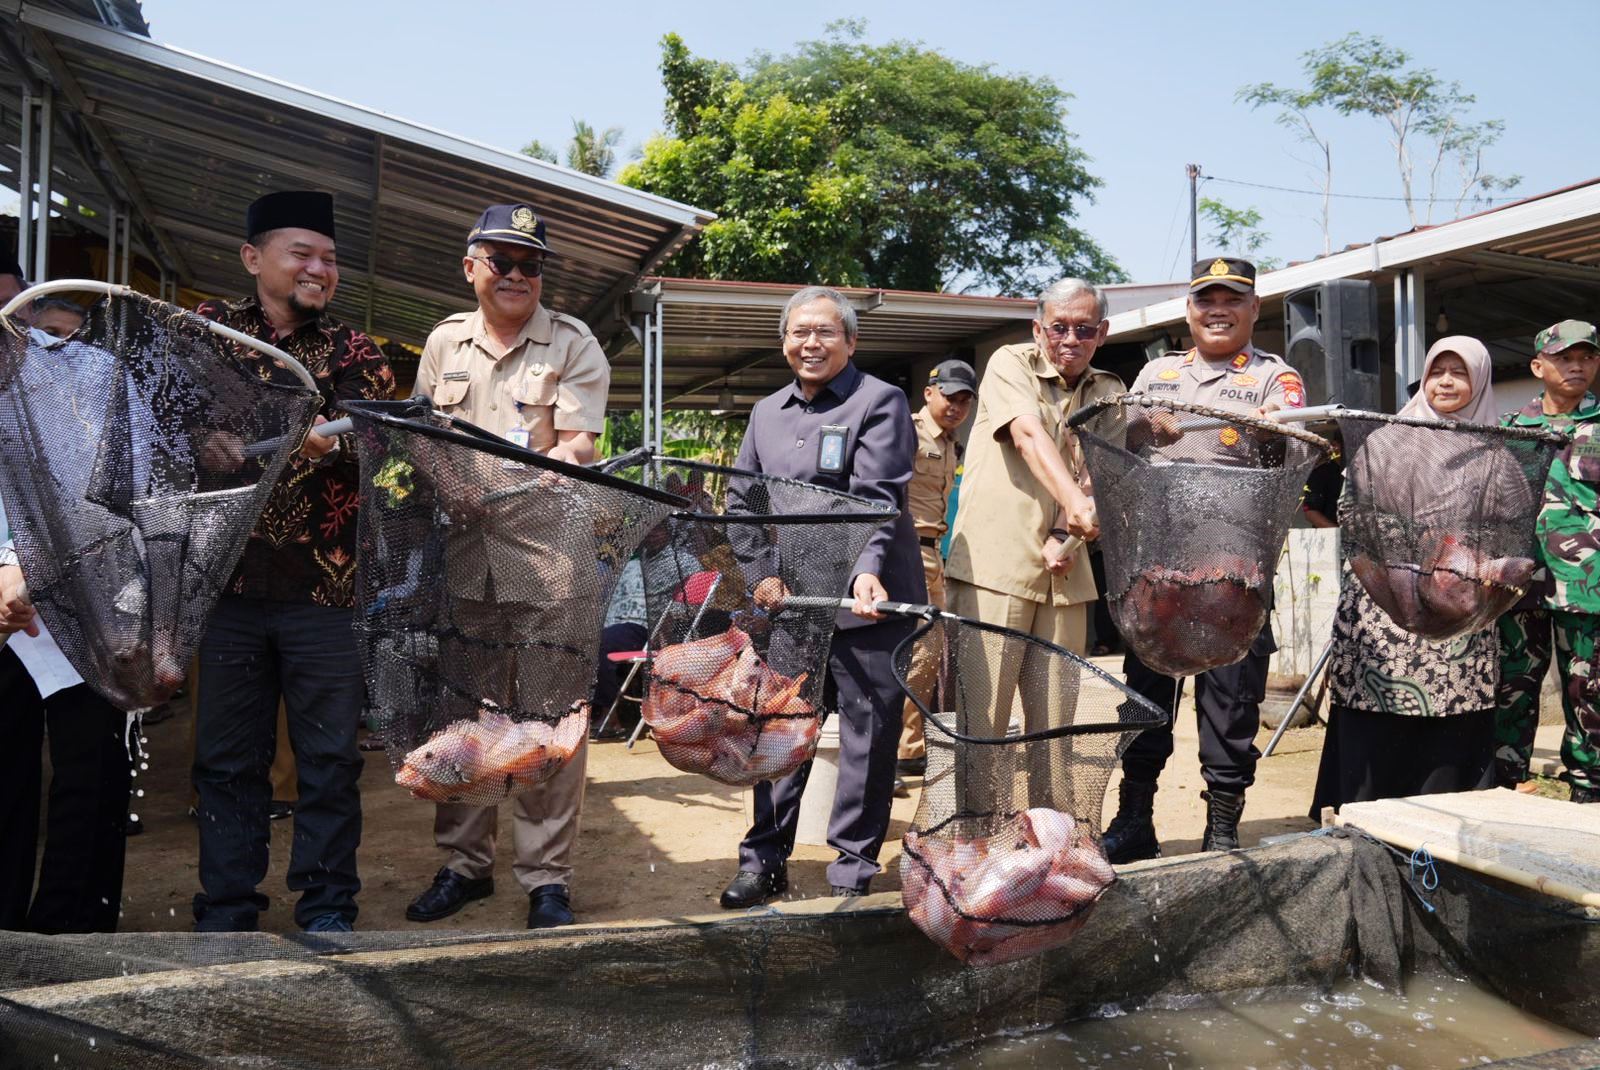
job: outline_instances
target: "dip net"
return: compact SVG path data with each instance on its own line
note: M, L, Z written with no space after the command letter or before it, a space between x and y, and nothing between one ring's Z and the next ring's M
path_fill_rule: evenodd
M1435 641L1459 636L1486 627L1523 597L1533 580L1537 555L1535 525L1551 463L1567 440L1561 435L1534 428L1497 427L1359 412L1338 414L1346 460L1344 493L1339 510L1343 552L1364 589L1400 628ZM1600 459L1574 455L1572 461L1577 479L1600 482Z
M310 382L268 382L238 359L205 318L119 287L88 309L81 329L58 342L6 322L0 332L0 487L30 597L66 658L84 681L116 707L133 712L161 704L181 685L212 608L228 583L271 491L308 428L321 400ZM273 348L238 336L236 340L293 363ZM87 282L81 289L105 292L109 287Z
M901 860L902 894L910 918L927 936L966 964L994 966L1063 945L1084 923L1088 911L1116 878L1100 844L1100 819L1107 782L1123 751L1139 731L1165 723L1165 713L1089 662L1035 636L947 614L934 616L895 651L895 672L902 687L924 713L928 765L915 818L904 836ZM910 682L917 641L926 640L943 653L932 704ZM1017 707L1031 730L1018 735L1009 731Z
M695 511L676 513L664 522L669 550L641 556L652 637L646 656L648 679L641 711L666 761L682 771L704 774L726 785L745 786L786 776L814 756L824 711L823 694L829 646L857 560L871 537L896 514L876 503L822 486L692 461L655 457L624 459L616 470L638 481L691 498Z
M680 497L527 451L460 420L430 411L424 402L351 402L344 407L354 421L362 470L355 633L367 687L367 723L385 746L400 785L434 802L492 803L546 780L571 759L587 735L602 619L621 569L645 533L686 502Z
M1310 470L1332 453L1331 443L1298 427L1202 406L1129 394L1103 399L1078 411L1072 418L1092 479L1101 532L1108 604L1119 631L1142 663L1171 676L1187 676L1240 661L1265 623L1270 609L1275 568Z

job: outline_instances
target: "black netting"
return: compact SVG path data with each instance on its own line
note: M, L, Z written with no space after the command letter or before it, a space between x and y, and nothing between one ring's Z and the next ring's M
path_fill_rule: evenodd
M236 358L200 316L131 292L105 298L89 309L84 326L69 340L48 346L8 324L0 333L0 486L31 598L67 659L88 684L118 708L133 710L161 704L181 684L212 607L229 580L264 504L321 402L311 386L270 384Z
M690 461L648 457L624 463L622 473L692 499L697 511L672 515L642 557L651 637L647 690L641 713L670 764L735 786L787 775L813 756L821 723L826 660L838 613L838 599L845 595L859 555L874 532L894 515L873 502L820 486Z
M1421 420L1359 412L1338 415L1346 459L1345 492L1339 509L1343 552L1369 596L1403 629L1431 639L1445 639L1479 630L1511 607L1527 590L1536 567L1535 523L1551 463L1566 439L1543 430Z
M1268 618L1275 567L1310 471L1331 453L1331 444L1296 427L1204 407L1131 394L1107 399L1078 411L1070 422L1080 437L1092 481L1101 530L1108 604L1121 634L1143 663L1163 673L1183 677L1240 661Z
M601 623L620 570L647 531L685 502L682 498L530 453L465 423L406 402L348 403L356 427L361 467L360 553L355 631L367 685L368 723L385 745L400 784L426 800L491 803L547 779L571 758L587 733Z
M898 647L894 664L899 682L923 711L928 764L916 815L902 842L902 895L911 920L928 936L965 963L987 965L1010 961L1062 945L1083 924L1088 910L1115 878L1098 839L1105 788L1123 750L1138 732L1165 722L1162 711L1081 657L1030 635L941 613ZM909 684L917 642L925 639L944 651L932 705ZM1050 728L1019 735L1007 735L1014 705Z

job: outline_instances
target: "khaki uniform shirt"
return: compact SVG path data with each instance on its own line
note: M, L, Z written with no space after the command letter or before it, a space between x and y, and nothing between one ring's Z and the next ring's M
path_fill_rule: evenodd
M919 538L939 539L947 529L946 517L949 498L963 451L952 435L939 426L925 406L912 416L917 436L917 447L912 476L907 488L907 501Z
M415 393L429 395L435 407L503 437L517 427L528 430L528 447L544 453L556 445L558 431L603 432L610 373L609 361L587 326L575 317L552 312L539 305L510 348L504 350L488 333L480 310L452 315L437 324L426 342L419 366Z
M1196 350L1168 353L1146 364L1134 382L1133 392L1230 411L1249 412L1273 401L1283 408L1305 407L1305 389L1297 372L1280 357L1249 347L1229 360L1211 361L1200 357ZM1167 460L1201 463L1238 464L1254 446L1244 441L1235 428L1188 432L1176 442L1160 450Z
M434 407L505 438L518 427L528 431L528 447L542 453L555 446L559 430L602 432L611 365L586 325L574 318L538 306L510 348L504 350L486 331L481 311L455 314L438 323L425 344L414 393L431 397ZM573 587L594 572L593 549L581 540L562 539L561 527L571 518L546 495L532 490L525 494L493 496L488 504L473 503L471 520L452 530L446 557L447 584L459 598L558 607L570 599ZM493 471L502 472L497 459Z
M1071 474L1082 482L1081 452L1066 420L1081 407L1099 398L1124 392L1124 383L1117 376L1091 367L1071 388L1033 342L1002 347L991 356L978 391L975 426L968 440L961 494L946 569L949 578L1044 604L1061 606L1093 601L1097 596L1087 549L1081 547L1067 576L1048 573L1041 558L1044 545L1059 509L1051 494L1034 476L1012 441L1008 425L1022 415L1035 415L1053 438Z

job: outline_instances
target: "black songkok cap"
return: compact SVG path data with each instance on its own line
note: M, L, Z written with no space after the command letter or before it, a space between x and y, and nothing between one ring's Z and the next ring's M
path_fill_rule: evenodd
M334 240L335 232L332 194L318 191L281 191L264 195L248 206L246 218L246 239L276 229L293 228L310 230Z

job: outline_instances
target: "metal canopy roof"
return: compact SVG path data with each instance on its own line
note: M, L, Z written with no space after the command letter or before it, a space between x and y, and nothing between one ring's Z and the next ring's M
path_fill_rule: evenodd
M645 279L640 292L647 302L653 299L662 320L666 406L700 408L716 406L725 385L733 390L735 407L744 409L792 379L779 345L778 326L782 308L801 285L670 278ZM893 382L915 361L940 359L954 350L981 344L997 332L1024 329L1034 314L1035 300L1029 299L870 289L841 288L858 313L859 335L854 359L861 368ZM637 404L641 391L641 346L631 341L613 362L612 405ZM1174 291L1172 285L1108 287L1112 310Z
M472 303L458 267L466 233L485 204L527 200L545 217L556 260L545 280L544 303L584 319L604 338L623 327L616 308L642 274L674 252L715 216L707 212L341 101L139 37L75 19L32 3L0 0L37 62L30 73L55 87L57 109L72 112L79 136L57 141L55 189L74 200L102 209L112 194L132 205L146 252L189 288L221 295L238 294L244 281L237 254L245 208L257 195L276 188L319 188L335 193L342 273L332 311L345 320L398 340L420 345L435 321ZM19 123L11 109L4 109L0 164L17 170Z

